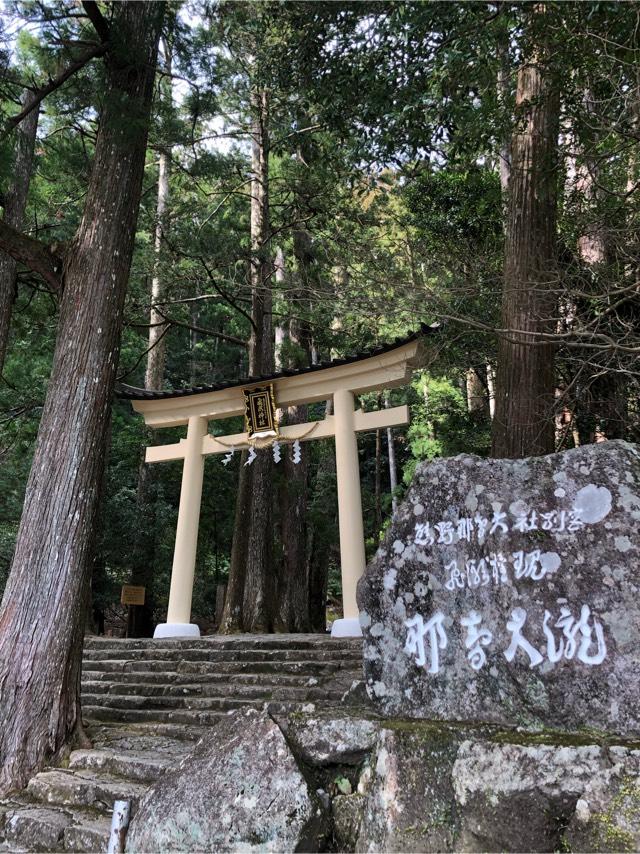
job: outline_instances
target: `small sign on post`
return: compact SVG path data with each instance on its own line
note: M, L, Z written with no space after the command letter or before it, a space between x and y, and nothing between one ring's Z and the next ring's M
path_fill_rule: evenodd
M121 592L121 605L144 605L146 588L144 586L128 585L122 585Z
M245 427L250 439L257 439L278 436L278 423L277 419L273 383L266 386L243 391L245 402Z

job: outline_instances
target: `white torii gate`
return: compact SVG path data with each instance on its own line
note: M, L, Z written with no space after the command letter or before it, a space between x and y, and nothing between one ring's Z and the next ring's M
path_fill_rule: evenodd
M408 384L414 369L425 364L423 336L438 331L438 325L422 327L420 332L395 343L355 357L335 360L325 365L209 387L165 392L152 392L125 386L120 389L120 396L131 400L134 409L143 415L147 426L154 429L187 425L187 436L176 444L146 447L146 462L152 463L183 459L183 470L167 617L167 621L156 627L154 638L199 636L199 627L190 621L205 455L226 453L233 447L238 451L250 446L248 433L215 437L208 433L208 421L242 415L245 411L244 391L271 383L273 387L277 406L284 407L333 399L333 414L320 421L281 427L278 441L288 443L334 437L335 442L343 605L343 618L333 622L332 636L361 636L356 599L356 585L366 566L357 442L357 432L409 424L409 409L403 406L372 412L354 411L354 395Z

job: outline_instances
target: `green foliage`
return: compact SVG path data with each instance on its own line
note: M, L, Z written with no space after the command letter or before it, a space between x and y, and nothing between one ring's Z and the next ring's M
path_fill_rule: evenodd
M468 413L466 395L447 378L424 375L412 385L418 394L418 399L412 408L413 421L406 435L414 458L404 469L404 480L407 485L411 482L418 461L453 456L462 453L474 453L483 456L488 454L490 447L490 422L487 413Z

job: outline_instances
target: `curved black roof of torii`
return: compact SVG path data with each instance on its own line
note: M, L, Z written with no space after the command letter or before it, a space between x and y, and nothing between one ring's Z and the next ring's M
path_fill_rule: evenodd
M243 377L229 381L220 381L213 384L170 390L147 390L123 384L119 384L116 389L117 396L124 399L135 400L156 400L182 397L217 391L234 387L241 387L263 382L272 382L282 378L306 374L364 360L380 354L386 353L405 345L423 336L436 333L441 329L441 325L436 323L432 325L422 324L420 329L403 338L398 338L387 344L341 358L324 361L306 368L296 369L285 369L275 373Z

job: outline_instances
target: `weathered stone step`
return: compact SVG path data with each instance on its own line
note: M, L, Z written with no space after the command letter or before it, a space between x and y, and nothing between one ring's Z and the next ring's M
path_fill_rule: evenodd
M259 673L282 673L316 675L335 673L344 669L362 671L362 661L352 662L333 661L329 662L307 661L252 661L246 662L224 661L217 662L184 660L176 663L179 668L179 673L222 674ZM156 672L172 674L178 672L176 667L168 667L169 662L164 660L142 659L138 660L122 659L84 661L83 673L146 672Z
M279 672L270 671L260 673L246 672L215 672L203 673L168 671L151 671L141 670L120 672L96 670L84 670L82 680L83 685L95 685L101 682L108 684L136 684L185 685L227 683L235 685L290 685L294 687L311 686L333 681L337 676L343 681L362 679L362 669L337 668L322 672L307 667L307 672Z
M101 704L100 697L118 696L132 698L185 698L192 697L234 699L288 700L302 702L318 700L340 700L344 692L343 687L333 685L325 686L287 685L269 684L239 685L232 683L209 683L169 685L139 682L133 686L129 683L109 682L82 682L82 697L93 704Z
M115 800L128 800L135 804L149 786L114 777L104 773L96 774L89 771L75 772L62 769L51 769L38 773L28 784L26 791L34 799L49 805L54 804L66 807L89 807L104 812L112 810Z
M301 649L309 650L319 648L337 650L355 650L362 653L362 639L352 638L333 638L328 634L271 634L267 635L213 636L198 638L172 639L168 638L160 639L143 638L137 639L127 639L86 636L83 648L104 650L123 649L131 650L148 649L181 650L223 648L231 650L272 649L282 649L286 650Z
M226 711L155 710L126 708L115 710L111 708L85 703L82 708L84 720L89 723L104 721L115 723L150 723L159 724L155 728L160 732L160 724L186 725L192 727L206 727L216 722L221 716L225 715Z
M69 771L85 770L124 777L134 782L144 782L151 783L158 779L162 772L172 765L189 752L188 749L183 749L181 756L172 755L168 756L140 750L118 750L111 748L93 748L73 751L69 758Z
M117 647L112 649L92 648L84 648L83 663L104 662L111 660L146 660L170 662L185 661L220 662L224 661L243 662L268 662L291 661L334 662L342 664L348 662L359 662L363 656L359 650L337 649L322 647L311 649L293 649L278 648L274 649L242 648L234 649L213 647L184 649L158 648L154 647L140 648Z
M233 709L252 706L250 707L261 708L265 703L272 702L296 705L313 702L312 698L307 697L295 698L286 693L281 696L238 697L234 696L190 697L150 697L126 694L127 695L103 694L101 695L85 695L84 700L88 708L100 707L104 709L127 710L154 710L163 711L167 710L214 711L225 712ZM319 699L338 701L341 695L340 691L330 695L321 695Z
M191 726L180 724L171 724L155 722L124 723L115 721L92 721L86 716L85 726L95 748L109 747L116 749L135 749L154 750L159 753L172 750L176 753L191 750L196 742L208 732L208 725L200 726Z
M109 816L102 816L91 810L81 810L55 809L29 805L25 805L7 813L4 829L7 851L36 851L105 852L107 849L111 820Z

